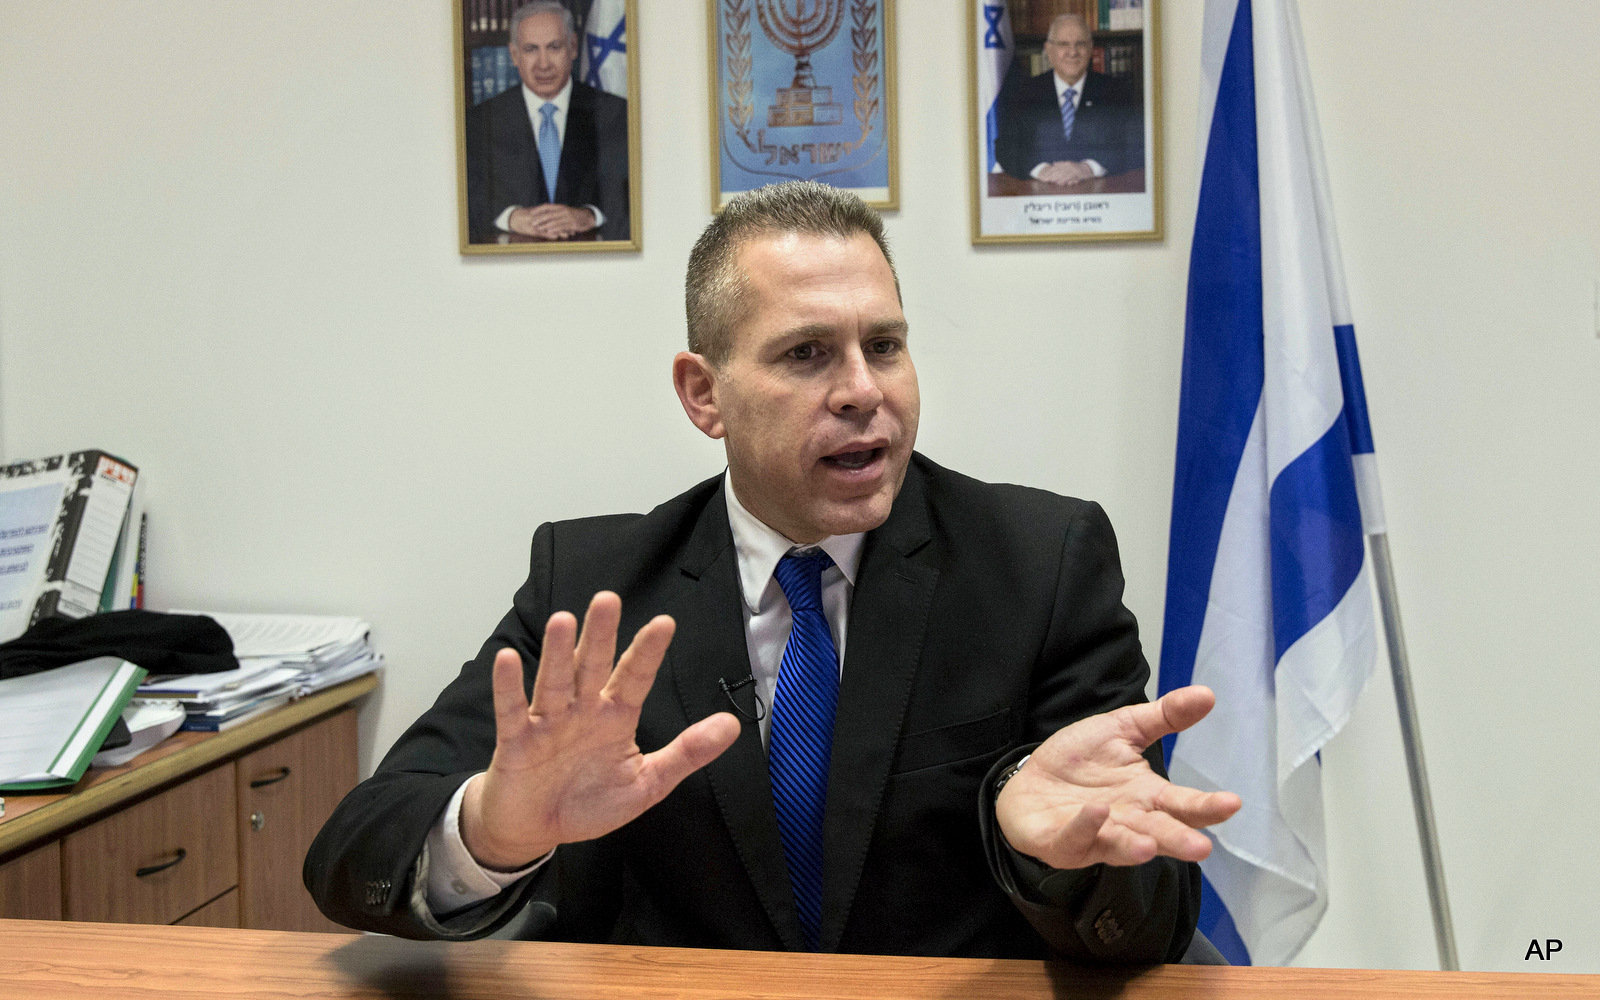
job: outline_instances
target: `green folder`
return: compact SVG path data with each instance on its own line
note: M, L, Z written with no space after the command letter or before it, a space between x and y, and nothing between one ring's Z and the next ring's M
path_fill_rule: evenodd
M0 792L46 791L68 787L80 780L117 719L133 697L148 671L132 663L115 657L100 657L0 682Z

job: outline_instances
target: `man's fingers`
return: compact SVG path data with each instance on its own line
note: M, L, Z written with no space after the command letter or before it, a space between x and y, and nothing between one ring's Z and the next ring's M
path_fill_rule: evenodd
M1192 685L1169 692L1155 702L1128 706L1115 711L1123 724L1131 728L1129 738L1143 749L1169 733L1179 732L1192 726L1207 715L1216 701L1212 691L1204 686Z
M741 724L731 713L719 712L687 728L665 747L644 757L646 779L651 785L651 805L664 797L686 777L716 758L736 741L741 731Z
M1100 849L1100 856L1094 860L1117 866L1128 866L1142 864L1156 857L1159 852L1159 844L1155 838L1117 822L1108 822L1101 830L1097 845Z
M577 626L575 617L568 612L557 612L550 617L545 629L539 667L532 690L531 713L542 716L565 712L573 699L574 665L574 654Z
M520 657L513 649L503 648L496 655L492 671L492 687L497 737L507 739L517 736L528 723L528 702L523 689L523 666Z
M1094 854L1096 842L1110 812L1109 807L1099 802L1082 805L1067 823L1057 832L1051 845L1054 857L1058 859L1072 859L1089 857Z
M621 615L621 601L617 593L602 591L595 594L585 615L582 632L576 649L575 697L581 700L591 699L599 693L610 675L616 658L617 631Z
M628 648L622 655L601 693L636 710L642 706L653 684L657 672L675 631L675 622L670 616L658 615L639 630Z
M1232 817L1241 807L1241 799L1234 793L1222 791L1208 793L1184 786L1168 785L1155 799L1156 808L1190 827L1199 828L1222 822Z
M1154 840L1159 854L1187 861L1199 861L1208 856L1211 850L1211 840L1203 834L1165 813L1133 810L1119 819L1123 825Z

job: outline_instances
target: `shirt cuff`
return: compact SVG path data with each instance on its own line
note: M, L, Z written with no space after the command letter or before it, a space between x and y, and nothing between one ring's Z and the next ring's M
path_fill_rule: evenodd
M494 896L545 864L553 854L553 850L527 867L514 872L501 872L484 868L475 861L466 847L460 832L460 809L468 786L481 777L481 772L459 786L440 818L428 834L427 845L430 858L427 875L426 900L429 909L435 914L450 913Z
M1091 159L1085 159L1083 162L1089 166L1096 178L1103 177L1106 175L1107 171L1098 161Z
M1029 176L1034 179L1038 179L1040 175L1050 164L1042 162L1037 165L1029 172Z
M605 216L597 206L591 205L582 206L593 213L595 220L595 229L603 226L605 220Z
M494 223L495 227L504 232L511 232L509 221L512 214L519 206L514 205L506 208L495 220Z

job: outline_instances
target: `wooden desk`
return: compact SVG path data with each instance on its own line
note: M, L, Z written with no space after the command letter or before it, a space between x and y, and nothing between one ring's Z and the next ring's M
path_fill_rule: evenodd
M230 1000L443 997L459 1000L592 1000L681 997L699 1000L839 998L843 1000L968 1000L1071 998L1117 1000L1403 1000L1531 1000L1600 996L1600 976L1163 966L1126 972L1090 972L1044 962L767 953L497 941L452 944L306 933L0 920L0 938L12 947L0 967L0 995L12 1000L139 1000L199 998Z
M0 819L0 917L168 923L178 921L216 926L332 931L336 926L319 915L298 879L299 866L312 836L356 781L356 723L351 703L376 687L377 676L367 675L304 698L220 733L179 733L128 764L110 769L92 769L67 793L6 797L6 815Z

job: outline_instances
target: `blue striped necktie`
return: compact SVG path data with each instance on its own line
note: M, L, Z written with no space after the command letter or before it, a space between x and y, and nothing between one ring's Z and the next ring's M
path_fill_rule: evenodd
M561 148L560 136L553 117L558 109L554 102L547 102L538 109L542 117L537 138L537 147L543 173L548 201L554 203Z
M798 913L810 950L818 949L821 912L823 826L839 680L838 656L821 600L821 572L834 564L825 552L784 556L774 573L793 611L793 625L782 659L771 716L769 743L769 768L781 840L786 857Z
M1075 120L1076 106L1075 102L1076 92L1074 88L1068 87L1064 92L1060 111L1064 136L1070 140L1073 130Z

